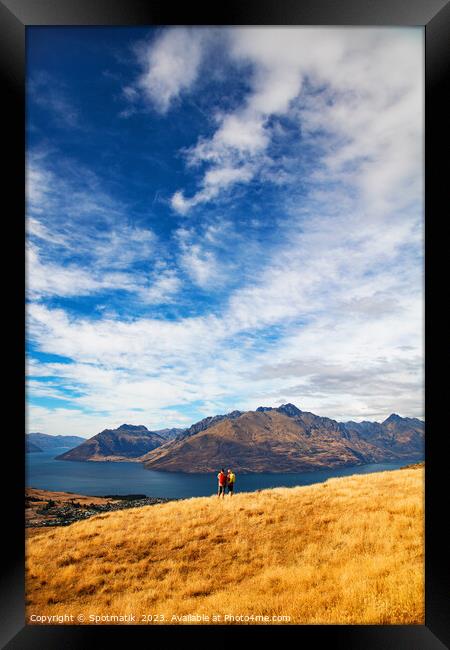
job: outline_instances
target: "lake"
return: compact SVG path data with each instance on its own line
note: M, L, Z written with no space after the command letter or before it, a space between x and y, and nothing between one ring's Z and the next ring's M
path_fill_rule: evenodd
M26 455L26 486L54 491L63 491L92 496L135 494L143 494L153 497L181 498L207 496L216 492L217 486L216 474L199 474L169 473L146 470L141 463L125 462L90 462L58 461L53 458L68 449L63 448L50 452L30 453ZM371 464L360 466L286 474L263 473L257 474L237 474L236 491L254 491L260 489L275 487L289 487L322 482L329 478L397 469L410 463L418 462L417 458L391 462Z

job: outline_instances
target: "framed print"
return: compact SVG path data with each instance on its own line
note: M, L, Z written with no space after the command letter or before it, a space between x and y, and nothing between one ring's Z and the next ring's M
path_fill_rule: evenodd
M2 641L7 648L91 647L108 632L119 638L145 634L229 634L264 629L349 648L443 648L449 643L446 522L442 383L429 379L444 369L443 319L431 309L444 301L437 287L443 273L445 165L437 161L446 148L449 6L444 1L406 6L387 2L326 4L231 6L201 13L193 8L179 12L138 2L101 4L1 0L1 53L10 146L7 225L17 248L15 282L7 283L17 315L7 346L25 360L25 400L21 367L16 361L10 375L19 397L14 429L24 407L24 435L13 432L7 458L13 472L5 498L11 545L2 581Z

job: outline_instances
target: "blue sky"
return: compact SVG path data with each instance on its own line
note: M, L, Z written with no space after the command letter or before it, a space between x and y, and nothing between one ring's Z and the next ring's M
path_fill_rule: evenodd
M27 369L28 431L89 436L125 422L156 428L187 425L207 415L292 401L303 409L341 420L382 420L394 411L406 416L423 417L423 36L422 28L27 28Z

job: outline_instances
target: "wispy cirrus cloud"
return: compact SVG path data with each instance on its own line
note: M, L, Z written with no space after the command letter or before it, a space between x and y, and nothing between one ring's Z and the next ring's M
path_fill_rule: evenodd
M28 80L27 85L27 93L33 97L34 105L38 106L48 112L54 122L59 126L71 129L80 129L84 128L82 123L80 110L73 98L69 94L67 87L62 81L44 71L39 71Z
M128 218L126 205L114 200L101 186L99 179L90 172L77 168L76 173L72 173L73 167L69 160L64 174L51 168L46 155L30 154L27 170L27 234L28 238L27 257L28 280L27 289L29 296L34 299L52 296L66 297L88 295L116 291L125 291L136 295L137 299L146 304L170 302L181 287L181 280L174 269L164 261L164 252L155 234L150 228L136 225Z

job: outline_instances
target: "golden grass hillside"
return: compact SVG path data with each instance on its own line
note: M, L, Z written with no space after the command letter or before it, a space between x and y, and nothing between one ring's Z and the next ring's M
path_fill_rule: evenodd
M423 518L424 468L412 468L394 471L332 479L327 482L306 487L269 489L256 493L239 494L220 500L216 497L193 499L104 514L61 528L45 529L29 538L27 545L27 617L62 615L84 616L84 624L90 623L89 616L134 616L137 624L146 615L164 616L164 623L187 622L181 617L195 614L209 616L209 622L236 622L224 616L267 616L273 624L272 616L290 617L290 624L424 624L424 535ZM249 618L248 623L262 621Z

